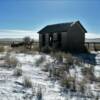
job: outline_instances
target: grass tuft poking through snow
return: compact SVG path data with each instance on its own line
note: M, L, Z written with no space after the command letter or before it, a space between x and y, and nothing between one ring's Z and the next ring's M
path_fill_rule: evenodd
M32 88L32 82L30 78L28 77L24 77L23 82L25 88Z
M70 65L73 65L74 62L72 54L68 53L66 54L64 54L64 58L66 59L66 63Z
M36 64L35 62L36 66L40 66L40 64L44 62L46 58L45 57L43 54L38 60L37 58Z
M42 99L43 97L43 96L41 88L37 91L36 98L37 96L37 100L44 100Z
M22 69L20 68L15 68L13 75L18 77L21 76L22 76Z
M50 64L48 63L47 63L43 66L42 71L47 72L49 71Z
M0 52L4 52L5 50L4 46L0 46Z
M7 63L9 67L15 68L17 66L18 62L17 58L13 56L12 57L10 53L7 53L5 57L6 63Z

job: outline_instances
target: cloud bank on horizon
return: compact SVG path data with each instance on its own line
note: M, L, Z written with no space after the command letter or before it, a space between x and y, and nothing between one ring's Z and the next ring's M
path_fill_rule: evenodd
M85 36L85 38L92 39L96 38L100 38L100 34L94 33L86 33Z
M31 37L29 38L35 38L33 39L38 40L38 35L36 31L26 30L9 30L5 29L7 30L0 30L0 38L23 38L27 36Z
M40 39L39 38L38 33L36 31L28 30L9 30L5 29L7 30L0 30L0 38L24 38L25 36L29 36L30 38L34 38L36 40ZM100 38L100 34L92 33L86 33L85 36L87 38L93 39L94 38Z

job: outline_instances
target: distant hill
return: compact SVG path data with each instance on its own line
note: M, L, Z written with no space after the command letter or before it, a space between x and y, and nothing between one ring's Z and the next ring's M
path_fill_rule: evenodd
M12 42L19 43L17 42L22 42L23 40L23 38L0 38L0 44L5 44L6 45L7 44L8 45L12 43ZM85 42L89 42L92 43L90 42L100 43L100 38L89 39L87 38L86 37Z
M12 42L19 43L17 42L22 42L24 40L21 38L0 38L0 44L6 44L4 45L8 44L8 45L12 43Z

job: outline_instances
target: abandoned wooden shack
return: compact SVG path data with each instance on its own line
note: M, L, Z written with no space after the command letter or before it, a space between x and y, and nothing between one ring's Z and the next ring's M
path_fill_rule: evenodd
M85 34L87 32L85 28L84 28L80 22L81 21L77 21L75 22L71 22L58 24L48 25L42 29L38 32L39 34L39 42L40 50L42 50L44 48L54 48L52 49L58 50L70 52L83 52L84 50Z

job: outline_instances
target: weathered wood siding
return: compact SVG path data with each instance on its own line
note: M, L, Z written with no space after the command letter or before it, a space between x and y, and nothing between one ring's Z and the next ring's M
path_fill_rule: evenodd
M62 40L61 38L62 42L61 40L62 50L67 50L68 43L67 45L68 41L67 43L67 32L61 32L61 36Z
M82 30L82 28L81 30L77 24L76 24L73 26L72 27L68 32L67 37L67 43L68 45L67 46L68 50L73 51L82 51L84 47L85 34L84 33Z
M43 37L42 39L42 34L39 34L39 46L41 51L42 45L42 41Z
M48 47L49 47L49 34L47 32L45 35L45 46Z

